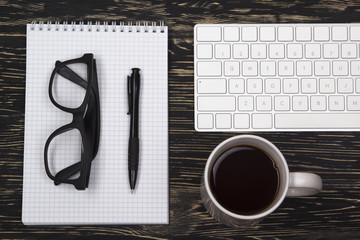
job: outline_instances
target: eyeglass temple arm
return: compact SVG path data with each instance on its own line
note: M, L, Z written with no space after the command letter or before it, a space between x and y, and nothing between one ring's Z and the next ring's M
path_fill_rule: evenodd
M70 68L65 65L62 67L60 67L60 68L57 72L63 77L67 79L84 88L85 90L87 87L87 82L83 79L77 74L70 69ZM60 61L56 61L56 65L54 66L58 67L58 66L63 63Z

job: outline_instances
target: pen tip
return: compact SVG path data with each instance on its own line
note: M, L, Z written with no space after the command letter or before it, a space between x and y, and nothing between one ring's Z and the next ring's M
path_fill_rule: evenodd
M131 193L133 194L134 193L134 189L131 189Z

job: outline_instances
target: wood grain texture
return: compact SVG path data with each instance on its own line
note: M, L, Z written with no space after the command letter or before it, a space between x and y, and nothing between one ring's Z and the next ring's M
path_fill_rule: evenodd
M16 0L12 1L0 0L0 239L253 239L360 239L360 132L255 133L272 141L285 154L291 171L305 171L317 173L323 178L324 186L323 192L317 196L287 199L275 212L254 227L246 229L229 228L214 221L207 213L201 202L199 187L201 176L207 157L215 146L223 140L239 133L199 133L194 130L193 105L193 26L198 23L277 23L300 22L360 22L360 2L339 0L267 0L247 1L243 0L225 1L167 1L163 0L143 1L124 0L80 1L50 1L40 0L28 1ZM169 122L170 212L170 225L109 226L64 226L30 227L22 225L21 216L25 90L26 34L25 24L33 20L42 21L64 20L69 21L149 21L164 20L169 27Z

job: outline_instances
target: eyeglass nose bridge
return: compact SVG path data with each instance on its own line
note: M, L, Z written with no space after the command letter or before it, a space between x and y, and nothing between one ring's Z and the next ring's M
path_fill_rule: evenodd
M84 118L83 114L84 115L83 111L81 111L73 113L73 115L72 124L73 124L77 127L81 128L82 125L84 125L84 120L83 116Z

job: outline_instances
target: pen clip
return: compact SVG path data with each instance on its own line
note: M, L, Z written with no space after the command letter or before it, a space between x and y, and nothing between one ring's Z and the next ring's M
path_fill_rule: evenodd
M127 88L128 92L128 106L129 108L127 114L129 115L131 112L132 106L131 93L132 95L131 90L131 86L130 82L131 78L130 76L127 76L127 86L128 90Z

